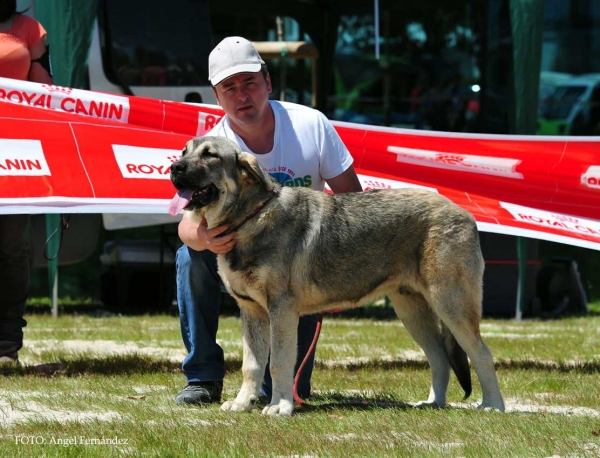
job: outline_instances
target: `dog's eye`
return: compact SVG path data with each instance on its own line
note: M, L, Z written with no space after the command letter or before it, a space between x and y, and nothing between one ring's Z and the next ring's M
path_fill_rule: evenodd
M203 151L201 155L204 158L215 158L219 159L219 155L215 152L211 150L207 149Z

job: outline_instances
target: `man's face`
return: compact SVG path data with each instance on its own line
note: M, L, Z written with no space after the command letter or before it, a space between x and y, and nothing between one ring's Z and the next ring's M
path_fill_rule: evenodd
M214 88L216 97L219 104L234 123L243 124L250 124L261 119L268 106L269 94L273 91L269 74L266 79L260 71L256 73L242 73L228 78L219 84Z

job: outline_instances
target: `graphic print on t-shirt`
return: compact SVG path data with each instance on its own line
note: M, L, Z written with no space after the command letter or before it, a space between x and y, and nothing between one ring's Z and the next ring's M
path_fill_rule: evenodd
M267 169L266 171L281 184L284 186L295 187L312 187L312 175L298 176L295 175L294 171L284 166L279 166Z

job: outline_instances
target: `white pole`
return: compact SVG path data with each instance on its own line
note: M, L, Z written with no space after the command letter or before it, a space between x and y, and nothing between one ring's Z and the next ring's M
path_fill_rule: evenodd
M522 297L522 287L520 279L521 274L523 273L519 272L519 280L517 285L516 304L516 310L515 317L516 321L521 321L522 319L522 311L521 307Z
M52 316L55 318L59 317L58 316L58 269L57 269L54 276L54 281L52 289Z

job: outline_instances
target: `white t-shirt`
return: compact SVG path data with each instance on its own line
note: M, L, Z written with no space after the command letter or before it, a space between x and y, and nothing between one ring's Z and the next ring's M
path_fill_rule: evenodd
M297 104L269 100L275 120L274 146L270 152L265 154L256 154L248 148L242 139L232 131L227 114L206 136L224 136L236 142L242 150L254 154L262 168L270 174L280 183L285 186L296 186L311 187L316 190L324 190L325 180L341 175L353 162L353 158L333 127L322 113L312 108Z

